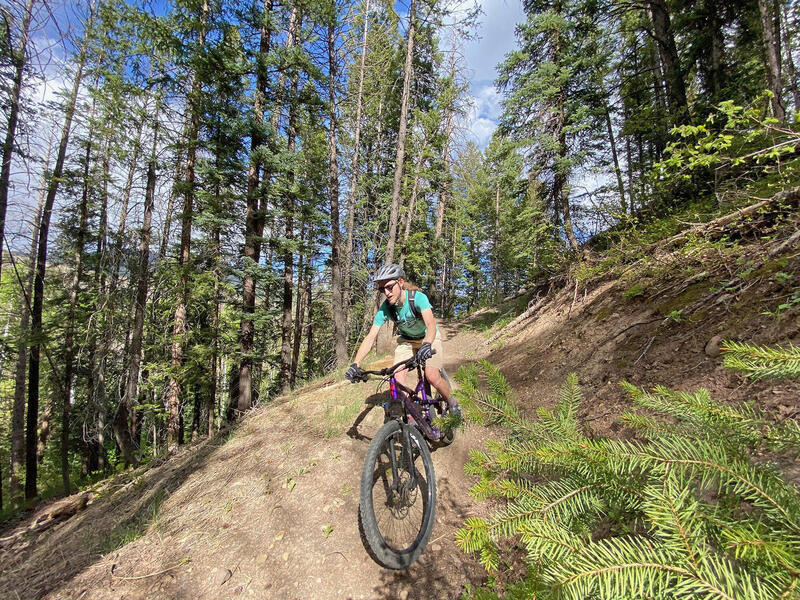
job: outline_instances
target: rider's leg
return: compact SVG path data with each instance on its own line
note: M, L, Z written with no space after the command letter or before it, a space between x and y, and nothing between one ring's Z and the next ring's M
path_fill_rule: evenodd
M438 330L432 344L432 349L436 351L426 363L425 372L425 376L430 383L441 395L448 403L449 406L454 406L456 403L452 396L452 391L448 381L440 374L443 367L443 348L441 334Z
M397 341L397 346L394 355L394 364L411 359L414 355L414 350L410 342L398 336ZM402 369L395 372L395 378L398 383L409 387L406 382L408 375L408 369ZM398 389L398 394L401 399L406 394ZM410 415L408 416L409 422L413 424L414 420Z
M455 403L452 399L452 391L446 379L442 376L439 368L430 365L426 365L425 372L425 376L430 383L441 395L448 403L451 407Z

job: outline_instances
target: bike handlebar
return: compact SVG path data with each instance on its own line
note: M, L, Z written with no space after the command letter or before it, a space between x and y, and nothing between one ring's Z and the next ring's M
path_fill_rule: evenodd
M362 371L363 375L360 379L365 382L368 380L367 375L375 375L384 376L393 374L396 371L403 367L410 369L416 367L417 365L424 366L424 362L418 363L415 355L411 358L400 362L390 367L377 370ZM436 354L436 350L432 350L432 355Z

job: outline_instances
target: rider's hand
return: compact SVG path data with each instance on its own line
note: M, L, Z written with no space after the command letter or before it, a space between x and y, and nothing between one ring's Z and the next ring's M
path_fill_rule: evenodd
M433 351L430 343L424 341L417 352L415 359L417 363L423 363L433 355Z
M356 363L352 363L348 369L345 374L345 378L352 383L354 383L362 378L364 372Z

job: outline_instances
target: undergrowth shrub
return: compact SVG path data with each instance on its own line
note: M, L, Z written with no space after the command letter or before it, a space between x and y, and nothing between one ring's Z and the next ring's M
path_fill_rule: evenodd
M487 517L471 517L457 533L457 543L466 552L477 553L490 576L509 561L502 556L509 544L523 553L529 571L525 579L506 589L507 598L715 598L800 598L800 492L784 480L775 460L792 457L800 448L800 429L792 420L777 425L752 406L727 406L714 402L705 390L690 394L657 387L651 393L624 383L632 401L644 411L626 413L622 420L638 433L636 440L626 441L586 436L577 419L581 397L576 375L568 376L555 410L538 409L536 419L525 416L514 403L510 386L494 365L483 362L458 371L459 398L468 419L484 424L498 424L508 429L506 441L489 443L484 451L472 451L466 470L479 479L471 492L477 499L500 498L502 506ZM468 592L470 598L498 598L496 591L486 588Z

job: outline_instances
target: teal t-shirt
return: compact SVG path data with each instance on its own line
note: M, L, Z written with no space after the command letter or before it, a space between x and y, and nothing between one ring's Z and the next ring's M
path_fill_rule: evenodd
M422 317L416 317L411 310L408 298L408 290L404 290L404 303L400 307L396 309L397 315L397 319L398 331L401 336L408 339L420 339L426 336L427 329ZM373 324L381 326L387 321L393 319L391 309L388 300L384 300L376 314L374 319ZM427 296L421 291L416 291L414 298L414 304L420 314L424 309L432 309L432 306Z

